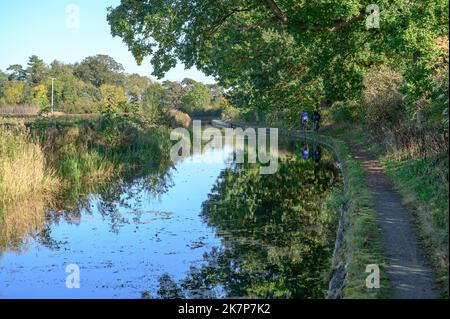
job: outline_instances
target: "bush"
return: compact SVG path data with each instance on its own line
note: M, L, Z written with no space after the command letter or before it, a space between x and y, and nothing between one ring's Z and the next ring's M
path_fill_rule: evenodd
M360 109L357 103L353 102L338 102L334 103L330 111L330 113L331 117L334 122L343 123L351 123L353 122L359 117L360 113Z
M175 109L170 109L172 110L169 110L171 125L173 128L181 126L186 128L189 127L192 121L191 117L187 114L183 112L179 111Z
M61 110L67 113L82 114L95 113L99 107L98 106L98 102L93 101L92 99L86 98L79 98L72 102L67 102Z
M403 109L403 95L398 91L403 81L403 76L399 73L388 68L383 68L378 71L367 75L364 79L363 102L365 113L365 122L370 127L377 128L381 128L380 125L387 125L395 123L400 119Z

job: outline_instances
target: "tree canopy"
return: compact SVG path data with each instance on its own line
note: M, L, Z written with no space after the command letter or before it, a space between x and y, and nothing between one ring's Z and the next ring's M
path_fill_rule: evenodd
M151 118L159 118L162 113L169 113L169 110L184 110L192 115L212 110L216 111L223 106L224 92L220 86L216 85L208 86L194 80L186 78L179 82L165 81L161 83L153 80L149 77L136 74L125 74L123 66L108 55L99 55L87 57L81 63L68 64L55 60L48 65L34 54L29 59L28 67L24 68L19 64L14 64L7 68L7 73L0 71L0 107L20 105L37 107L42 111L48 110L51 98L52 78L56 79L53 83L54 110L72 113L88 113L103 112L107 110L117 112L130 112L139 111L141 115Z
M414 83L427 81L433 64L442 54L435 40L440 36L448 34L448 2L443 0L420 1L390 0L377 1L377 6L367 7L370 2L359 0L307 1L301 0L234 0L212 1L205 0L187 1L172 0L150 1L122 0L119 6L109 9L108 19L113 35L121 37L139 63L147 56L151 56L155 76L161 77L179 61L190 67L195 66L202 71L216 78L221 86L230 89L230 95L237 105L266 110L293 108L303 105L317 106L320 102L330 104L335 101L358 98L363 86L363 77L367 70L386 64L406 70L409 90L424 90L425 86ZM379 11L379 28L368 28L366 21L372 21Z
M120 84L121 80L121 75L124 70L123 66L119 63L109 56L105 55L95 55L97 56L92 56L85 59L79 64L75 66L75 74L81 79L85 81L90 82L97 87L107 83L112 84Z

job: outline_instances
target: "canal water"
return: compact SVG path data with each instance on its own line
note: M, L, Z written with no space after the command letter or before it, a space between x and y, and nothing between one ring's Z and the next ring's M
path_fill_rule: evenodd
M73 205L57 203L50 207L22 206L7 211L6 221L0 224L0 298L241 298L324 298L326 290L338 212L329 208L328 202L334 190L340 188L340 178L331 152L323 147L320 160L312 156L315 145L308 145L311 155L306 160L301 154L306 144L290 141L283 148L278 173L271 175L260 175L258 164L237 164L232 161L233 153L231 146L206 151L201 155L193 156L165 168L155 168L144 175L116 181L107 187L84 195ZM30 214L30 225L18 225L14 214Z

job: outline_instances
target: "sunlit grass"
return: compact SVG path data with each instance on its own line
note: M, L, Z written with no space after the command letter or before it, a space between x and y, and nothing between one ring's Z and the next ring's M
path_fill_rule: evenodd
M0 206L0 248L11 250L20 251L26 247L28 236L34 236L43 229L45 221L45 207L46 203L40 199L36 198L31 200L26 199L12 203L6 206Z
M445 295L448 295L448 275L449 253L449 181L448 183L449 161L448 154L443 154L432 156L428 158L413 158L403 157L400 159L392 154L383 157L382 162L391 180L402 197L403 202L412 214L416 223L421 231L421 236L430 252L432 261L438 274L438 279L443 289Z
M54 191L58 184L58 179L52 169L46 166L46 159L43 151L38 143L32 140L26 131L25 127L19 125L12 129L0 128L0 204L3 204L23 199L44 196L49 194Z

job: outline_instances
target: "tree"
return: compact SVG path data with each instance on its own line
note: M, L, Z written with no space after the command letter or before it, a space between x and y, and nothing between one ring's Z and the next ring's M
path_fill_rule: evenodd
M139 64L145 56L151 56L155 76L161 77L180 60L188 67L195 66L208 75L214 76L222 86L230 90L230 95L236 104L267 110L302 108L305 101L318 106L323 99L328 104L340 100L360 98L363 76L368 69L387 63L400 67L410 67L406 61L411 61L413 56L419 54L421 61L429 61L429 57L441 54L433 41L437 36L448 34L448 2L443 0L421 1L387 0L376 1L381 14L380 28L367 28L365 21L373 12L366 13L367 1L359 0L308 1L292 0L261 0L187 1L165 0L150 2L124 0L115 8L109 8L108 19L113 36L122 37ZM423 76L419 78L425 81L429 72L427 66L421 66Z
M184 95L181 102L182 106L182 111L183 111L189 114L193 114L199 111L206 109L210 104L212 96L209 88L205 85L196 81L192 86Z
M8 75L0 70L0 104L4 104L4 90L5 86L8 82Z
M27 77L27 73L26 72L20 64L13 64L15 65L10 65L7 69L10 73L9 77L8 75L8 80L11 81L25 81Z
M3 83L8 80L8 75L4 72L1 70L0 71L0 83Z
M165 90L165 96L164 100L167 104L168 109L169 108L180 109L181 105L181 100L183 96L184 92L183 86L178 82L175 82L166 80L162 84Z
M79 64L75 65L75 75L79 78L84 81L89 82L99 88L105 83L116 85L121 85L123 80L123 67L120 63L116 62L113 58L107 55L97 55L95 56L87 57Z
M35 55L32 55L29 59L27 71L29 79L32 84L39 84L46 79L46 78L48 74L48 68L44 61L40 59Z
M49 105L49 101L47 95L48 91L47 87L43 84L36 85L38 86L33 87L34 99L35 103L39 106L40 110L45 110Z
M161 110L162 109L166 106L164 102L165 95L165 91L163 86L159 83L155 82L148 85L143 95L143 104L149 106L147 105L152 105L152 106Z
M183 88L185 91L189 91L194 85L196 83L198 83L194 80L189 78L184 78L181 82L181 84Z
M132 74L127 76L126 76L124 81L125 83L126 94L130 97L130 99L135 101L139 103L141 103L143 99L143 97L147 89L152 83L152 82L149 77L141 76L138 74Z
M102 107L116 112L120 111L120 106L127 102L127 97L126 99L124 88L109 84L103 84L100 88L101 99Z
M5 85L4 90L4 94L5 102L9 105L15 105L21 103L22 99L22 97L25 85L23 82L9 82Z
M74 76L74 65L66 64L56 60L50 64L50 72L51 76L57 79L54 83L54 98L55 108L62 111L79 113L92 112L96 111L96 105L100 100L98 89L88 82L85 82ZM51 86L50 78L46 85Z

